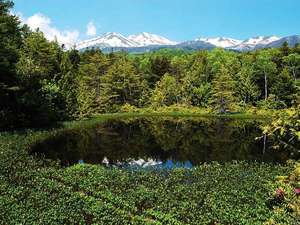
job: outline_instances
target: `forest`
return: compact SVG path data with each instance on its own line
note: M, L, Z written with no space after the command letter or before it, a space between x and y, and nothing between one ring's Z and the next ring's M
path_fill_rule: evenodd
M49 41L40 30L32 30L12 13L14 3L8 0L0 0L0 210L0 224L141 224L268 225L300 225L300 63L300 45L290 46L286 42L279 48L262 49L246 52L240 52L218 48L208 51L186 51L165 49L139 54L112 51L106 54L97 49L78 51L75 46L70 49L56 41Z
M28 26L21 23L18 17L9 13L13 3L2 0L0 19L1 24L0 37L0 123L2 128L24 127L29 126L37 127L51 124L57 121L71 120L89 117L103 113L119 112L124 108L146 108L154 110L161 107L176 105L184 108L195 107L208 109L217 113L228 113L245 111L250 108L263 109L284 109L299 105L300 44L290 47L286 43L279 49L265 49L248 52L237 52L220 49L215 49L211 51L198 51L188 52L164 49L158 51L141 54L128 54L124 52L113 52L104 54L98 49L80 52L74 48L67 49L56 41L49 42L39 30L31 31Z

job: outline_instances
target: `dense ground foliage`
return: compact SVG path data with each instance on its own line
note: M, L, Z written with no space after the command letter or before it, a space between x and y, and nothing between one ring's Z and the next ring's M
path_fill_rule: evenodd
M155 52L136 55L129 55L123 52L104 54L99 50L80 52L74 49L67 50L56 42L49 42L40 31L30 31L28 27L21 24L18 18L10 13L12 5L10 1L0 0L0 20L1 24L0 37L0 127L5 128L49 125L53 121L87 117L104 112L117 112L127 107L156 109L177 104L186 107L196 107L223 113L228 112L237 112L255 108L264 109L281 109L299 105L300 45L289 46L285 43L280 49L266 49L242 53L217 49L210 51L201 51L191 52L163 50Z
M274 185L274 196L280 201L284 202L286 203L281 206L286 210L293 211L296 218L300 218L300 163L296 163L295 168L292 173L288 174L286 175L288 176L279 176L277 177L277 181Z

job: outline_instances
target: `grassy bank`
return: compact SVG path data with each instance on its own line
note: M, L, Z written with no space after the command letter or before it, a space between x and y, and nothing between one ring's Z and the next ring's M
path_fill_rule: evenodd
M271 119L274 113L275 112L279 112L279 110L274 111L268 110L250 110L242 112L228 113L224 114L220 114L208 109L204 109L196 107L190 107L186 108L181 106L175 106L163 107L155 109L151 108L137 108L130 106L124 106L119 113L111 113L95 115L93 117L78 121L63 122L61 127L68 128L77 127L82 125L87 126L102 122L109 119L120 118L127 119L125 118L140 117L193 117L213 118L244 119Z
M190 170L180 169L161 171L146 170L134 171L116 169L108 169L101 166L85 165L77 165L66 168L61 167L55 162L36 158L28 154L30 147L34 142L51 134L54 130L30 131L4 133L0 133L0 224L162 224L282 224L299 224L299 219L294 217L292 213L286 210L278 203L274 202L273 195L275 179L276 175L289 174L292 169L290 165L279 165L239 162L228 163L221 165L216 163L206 164ZM60 129L91 125L111 118L139 116L192 116L192 114L171 112L166 114L159 113L139 114L135 113L113 114L103 115L87 121L64 123L64 127Z

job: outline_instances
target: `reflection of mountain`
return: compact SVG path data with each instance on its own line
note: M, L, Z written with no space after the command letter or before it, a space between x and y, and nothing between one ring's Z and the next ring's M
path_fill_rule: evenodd
M106 164L120 166L138 166L145 167L150 166L175 167L177 162L179 167L188 167L202 163L214 161L225 162L235 160L246 160L281 161L283 156L288 155L287 151L283 155L279 152L272 154L262 155L263 147L262 142L254 139L262 134L257 127L258 123L254 121L237 120L183 119L166 119L149 118L127 121L112 121L102 124L97 125L92 128L74 129L66 130L33 147L33 152L41 152L50 158L61 159L63 164L68 165L76 163L80 160L84 162L96 164L102 164L104 158Z

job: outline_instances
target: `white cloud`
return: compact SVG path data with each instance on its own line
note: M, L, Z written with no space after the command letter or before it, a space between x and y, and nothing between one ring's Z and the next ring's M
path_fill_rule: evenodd
M96 27L92 21L90 21L87 26L87 30L86 34L89 36L96 36L97 32L97 28Z
M60 44L63 44L68 48L72 47L74 44L78 42L79 35L79 31L77 30L62 30L62 31L53 26L52 22L50 18L40 13L37 13L30 17L26 18L19 14L21 19L23 23L27 24L32 30L36 30L37 28L44 33L45 37L49 40L52 41L56 39Z

